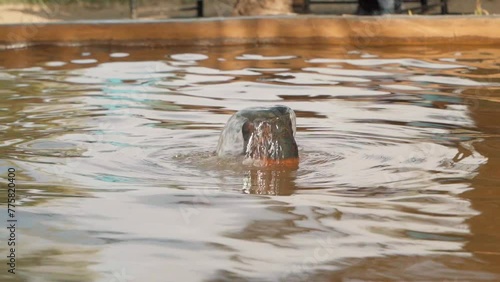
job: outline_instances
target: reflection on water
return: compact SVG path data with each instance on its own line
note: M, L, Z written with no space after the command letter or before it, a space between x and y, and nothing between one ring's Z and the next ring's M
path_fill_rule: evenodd
M498 224L500 151L500 75L498 69L499 49L487 48L476 50L456 46L456 50L422 47L354 49L348 46L238 47L183 49L96 47L69 48L47 47L19 50L5 50L0 53L0 163L4 173L9 166L17 169L18 238L18 281L331 281L338 278L365 280L500 280L500 228ZM233 113L244 108L283 104L296 111L300 165L297 170L249 167L239 158L219 158L214 154L221 129ZM2 244L0 248L4 254L8 245ZM1 279L13 278L2 272ZM5 228L0 236L8 237ZM6 204L5 192L0 198Z

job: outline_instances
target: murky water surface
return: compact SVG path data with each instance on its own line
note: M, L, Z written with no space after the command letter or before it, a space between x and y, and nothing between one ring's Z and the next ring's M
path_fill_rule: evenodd
M447 47L366 48L321 46L210 48L44 47L0 52L0 159L2 186L6 187L7 167L17 170L17 281L308 281L369 280L498 281L500 277L500 95L499 48ZM221 128L234 112L247 107L282 104L296 110L300 166L297 170L257 168L242 164L240 159L219 159L214 154ZM1 228L1 253L6 255L8 230ZM2 193L1 225L6 222L6 193ZM3 254L1 280L10 278Z

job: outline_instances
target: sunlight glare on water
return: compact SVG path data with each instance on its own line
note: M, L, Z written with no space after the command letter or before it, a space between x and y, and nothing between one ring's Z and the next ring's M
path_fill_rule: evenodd
M500 153L498 48L469 49L465 47L455 50L428 47L370 48L305 46L279 46L206 48L48 47L0 51L0 138L1 167L17 169L19 234L19 281L115 281L117 275L135 281L329 281L338 278L368 280L500 280L500 226L493 224L500 205L499 183ZM221 131L232 114L247 107L286 105L295 111L300 162L298 169L253 167L243 164L243 157L219 158L215 152ZM8 245L0 245L3 254ZM6 239L6 229L0 235Z

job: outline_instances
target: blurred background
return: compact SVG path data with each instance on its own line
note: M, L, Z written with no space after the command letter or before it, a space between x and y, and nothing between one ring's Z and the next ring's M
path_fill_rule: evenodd
M238 0L205 0L201 1L193 0L95 0L0 0L0 23L13 23L46 22L72 20L92 20L125 19L134 16L139 19L190 18L200 16L199 2L202 2L203 17L224 17L234 15L235 6ZM309 4L309 9L305 9L305 1L312 2L319 0L266 0L275 6L279 2L285 2L289 1L293 3L293 13L334 14L352 14L356 12L357 4ZM448 0L448 14L474 14L477 9L478 1L482 8L490 14L500 14L500 0ZM419 13L420 0L413 3L404 3L403 8L407 14L409 9L413 15ZM438 14L442 11L437 5L425 11L426 14ZM429 4L439 4L441 0L428 0ZM131 14L131 3L135 3L135 12ZM239 0L243 1L257 1L255 0ZM336 0L327 0L333 2Z

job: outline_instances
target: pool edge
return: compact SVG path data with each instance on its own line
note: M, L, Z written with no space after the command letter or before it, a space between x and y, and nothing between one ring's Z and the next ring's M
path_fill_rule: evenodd
M156 21L133 21L127 20L105 21L86 21L0 25L0 49L5 49L38 45L75 45L98 44L129 45L164 45L168 46L185 45L228 45L251 44L293 44L310 43L321 44L382 45L464 44L469 45L488 45L500 43L500 18L496 16L394 16L369 17L349 16L273 16L271 17L245 17L166 20Z

